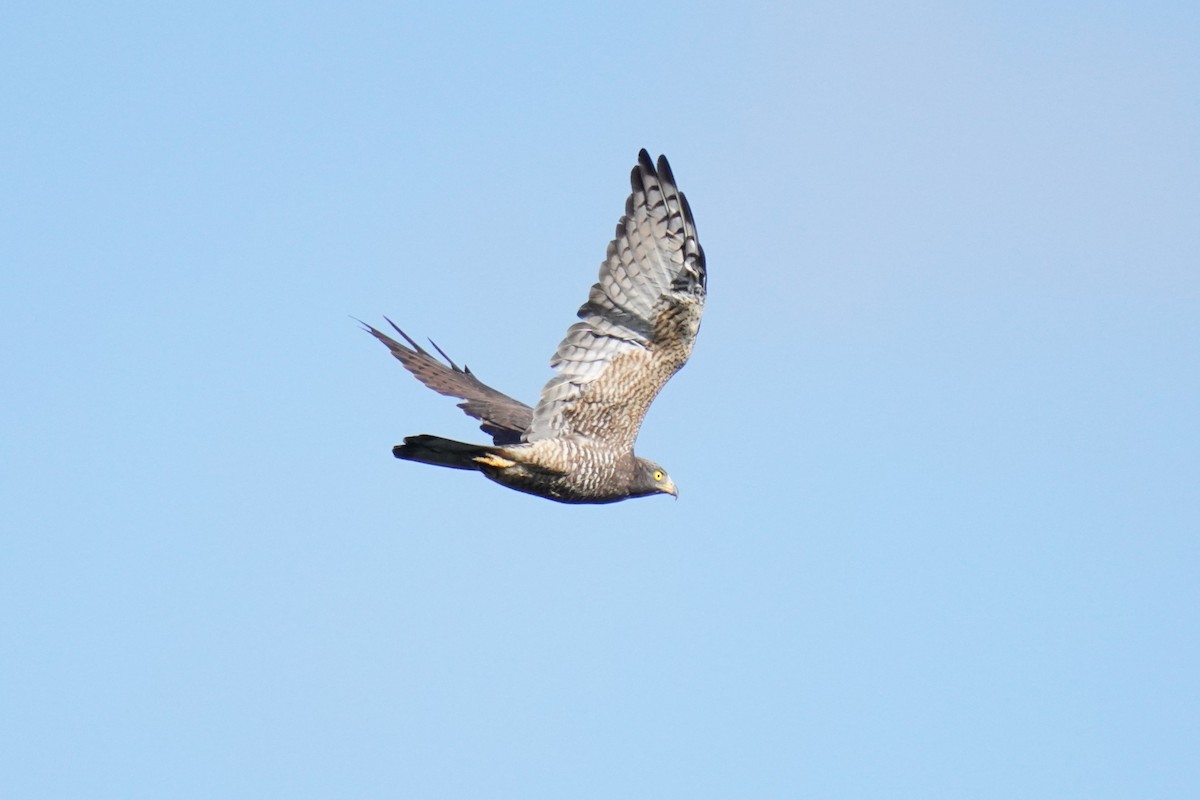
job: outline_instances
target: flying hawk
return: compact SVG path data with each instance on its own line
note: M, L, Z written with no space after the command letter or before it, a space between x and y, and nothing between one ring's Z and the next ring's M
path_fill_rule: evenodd
M492 445L469 444L429 435L410 436L392 449L396 458L458 469L476 470L503 486L566 503L607 503L659 493L677 495L677 487L661 466L634 454L634 443L648 407L670 377L682 367L690 355L699 328L706 294L705 258L687 200L678 189L665 155L655 165L644 149L631 173L632 191L589 296L550 362L558 374L543 387L538 404L532 408L480 382L468 368L461 368L434 344L445 365L388 320L407 346L369 324L364 326L417 378L432 390L464 400L458 406L482 423L480 428L494 439Z

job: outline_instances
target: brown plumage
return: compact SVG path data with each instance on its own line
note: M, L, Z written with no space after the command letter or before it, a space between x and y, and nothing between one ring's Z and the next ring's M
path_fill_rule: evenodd
M688 360L698 331L706 293L705 259L686 198L678 189L666 158L660 155L657 168L643 149L631 176L632 191L595 285L550 362L558 374L546 384L534 409L486 385L434 345L445 365L388 320L407 346L372 326L366 326L414 376L434 391L463 400L458 406L481 423L481 429L493 437L493 445L474 445L427 435L408 437L392 451L397 458L459 469L478 470L497 484L565 503L604 503L659 493L677 495L676 487L661 466L633 454L634 443L648 407L669 378Z

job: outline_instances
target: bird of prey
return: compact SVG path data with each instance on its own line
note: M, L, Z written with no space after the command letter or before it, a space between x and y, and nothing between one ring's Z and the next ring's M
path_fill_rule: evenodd
M666 157L660 155L656 166L644 149L631 173L632 190L594 285L550 363L557 373L543 388L537 405L532 408L482 383L466 366L461 368L431 341L445 365L387 319L407 345L370 325L363 324L424 385L441 394L461 399L460 409L481 422L481 429L493 438L492 445L469 444L429 435L410 436L392 449L396 458L457 469L476 470L503 486L564 503L607 503L660 493L678 496L675 484L661 466L634 454L634 444L648 407L670 377L682 367L692 351L706 296L706 265L687 199L678 189Z

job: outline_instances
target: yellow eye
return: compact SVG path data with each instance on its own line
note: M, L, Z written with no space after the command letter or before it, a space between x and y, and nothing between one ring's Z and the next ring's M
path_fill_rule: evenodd
M665 473L661 470L655 470L653 474L653 478L656 482L661 481L665 478Z

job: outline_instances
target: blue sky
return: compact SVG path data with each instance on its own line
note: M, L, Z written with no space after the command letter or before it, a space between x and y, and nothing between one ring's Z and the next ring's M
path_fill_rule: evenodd
M1193 3L1023 3L577 4L561 8L464 4L15 4L0 27L0 226L5 413L0 420L0 794L7 798L1195 797L1200 788L1200 414L1200 14ZM594 278L640 147L668 154L694 209L710 265L709 302L696 354L652 408L638 451L669 468L682 494L593 508L561 506L501 489L477 476L394 461L389 448L408 433L482 437L450 401L421 388L352 319L394 318L502 390L531 401L550 374L547 361Z

